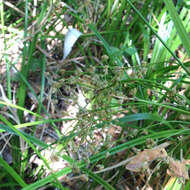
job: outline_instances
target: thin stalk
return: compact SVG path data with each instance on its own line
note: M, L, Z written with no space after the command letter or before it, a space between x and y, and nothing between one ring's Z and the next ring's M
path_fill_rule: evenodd
M42 103L41 105L43 98L45 86L45 75L46 61L46 57L43 53L42 61L41 72L42 76L41 74L41 83L40 96L39 101L40 103L38 107L38 114L40 114L42 106ZM45 41L43 41L41 43L42 45L42 49L45 49Z
M17 172L20 173L21 165L21 158L20 143L20 138L17 136L13 136L11 140L12 150L13 165ZM20 87L18 90L18 104L20 107L24 107L25 102L26 90L26 86L25 84L21 79L20 83ZM22 61L21 73L27 78L27 74L26 69L27 68L26 63L27 46L27 42L24 42L23 54ZM25 16L24 33L24 38L28 37L27 36L28 20L28 0L26 0L25 3ZM20 122L22 123L23 119L23 111L18 110L18 114Z
M11 99L11 84L10 71L10 67L8 57L6 53L5 53L7 49L7 47L5 35L5 30L4 15L4 9L3 2L2 0L0 1L0 5L1 19L2 31L4 42L4 54L6 65L6 72L7 88L7 93L8 99L12 100Z
M18 91L18 98L19 96L18 105L22 107L23 107L25 102L26 90L26 86L25 84L21 79L20 83L20 87ZM27 78L27 73L25 72L26 70L26 61L27 47L27 43L25 40L24 44L23 52L22 63L21 73ZM25 3L25 16L24 33L24 39L26 39L27 35L28 21L28 0L26 0ZM22 123L23 117L23 112L18 111L19 118Z

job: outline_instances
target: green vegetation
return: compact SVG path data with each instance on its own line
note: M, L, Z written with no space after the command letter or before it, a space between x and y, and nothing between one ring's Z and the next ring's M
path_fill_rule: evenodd
M74 0L66 1L56 0L40 1L24 0L9 1L0 1L1 18L0 29L0 121L0 189L20 189L24 190L45 189L90 189L94 190L105 189L111 190L136 189L144 189L148 188L170 190L189 189L190 183L188 172L188 168L190 164L190 136L190 40L190 0L177 1L167 0L163 1L141 0L109 0L105 1L95 0ZM64 47L68 50L72 43L69 35L76 39L69 55L64 60ZM71 28L77 29L82 35L71 33Z

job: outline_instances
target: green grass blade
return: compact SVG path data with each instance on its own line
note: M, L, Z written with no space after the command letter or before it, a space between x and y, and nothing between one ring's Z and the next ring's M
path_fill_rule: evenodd
M18 105L22 107L24 106L26 93L26 88L25 84L21 81L20 82L20 88L18 90L18 97L19 97L18 101ZM24 76L28 76L26 75L29 73L25 72L26 70L26 64L27 50L27 46L28 42L26 41L25 40L24 45L23 51L22 62L21 71ZM25 3L25 16L24 33L24 38L28 37L27 36L28 20L28 0L26 0ZM23 113L18 110L18 113L20 121L24 120L23 119Z
M162 2L164 2L169 13L171 17L173 22L174 22L175 27L179 35L183 45L186 50L189 57L190 57L190 38L186 31L184 26L180 18L176 9L173 4L172 0L165 0Z
M28 140L37 145L43 148L47 148L48 146L47 144L33 136L30 135L22 131L20 131L27 139L28 137ZM2 130L2 132L6 132L5 131L11 134L18 135L17 133L7 126L2 124L0 124L0 130Z
M113 54L112 50L110 46L106 41L96 29L94 25L90 24L88 25L89 27L95 34L102 42L109 56L113 58Z
M98 39L101 40L101 41L103 44L107 52L111 59L116 61L118 65L118 66L123 67L123 63L115 56L114 57L114 53L112 49L108 43L106 41L96 29L94 25L90 24L88 25L90 29L94 32ZM124 72L125 74L126 79L129 78L126 72L126 71Z
M13 108L15 108L23 112L26 111L26 112L31 114L42 119L43 117L38 114L31 111L27 109L14 104L9 103L2 101L0 101L0 105L4 105L9 106Z
M138 145L140 145L146 142L148 138L149 139L159 139L166 138L168 139L173 136L181 134L186 134L190 131L188 130L180 130L176 129L178 130L172 130L157 132L153 134L144 136L138 138L127 142L104 151L99 153L98 153L90 158L90 161L93 163L102 159L106 157L107 154L112 155L113 155L117 153L132 147L134 147Z
M65 168L62 170L58 172L54 173L54 175L52 174L40 180L39 180L36 182L27 186L28 187L25 187L21 190L34 190L38 189L38 188L43 186L47 184L52 182L53 180L54 182L54 176L56 176L58 178L72 172L72 169L68 167L66 168Z
M127 1L129 4L139 16L151 30L153 32L163 45L170 53L175 59L180 66L184 69L186 73L190 76L190 72L188 68L183 64L175 54L175 53L171 51L169 47L167 45L157 33L148 22L138 10L132 3L130 0L127 0Z
M128 115L118 119L117 120L121 122L128 122L142 120L151 120L160 121L162 120L158 115L150 113L140 113L136 114Z
M182 188L182 184L180 180L181 179L176 178L176 180L174 177L174 180L169 180L168 185L167 183L167 187L166 185L163 190L181 190Z
M190 181L189 179L185 186L184 190L189 190L190 188Z
M20 128L32 126L44 124L49 123L55 122L59 122L66 121L64 122L76 120L77 119L71 118L73 119L69 118L65 118L63 119L49 119L45 120L44 118L44 120L40 120L31 122L24 123L22 124L14 125L15 128L19 129Z
M122 144L114 147L112 148L96 154L89 158L90 162L90 163L94 163L108 156L107 152L109 155L113 155L117 153L132 147L145 143L147 140L148 139L157 139L166 138L173 137L171 136L187 133L188 135L189 131L187 130L169 130L171 131L166 131L158 132L154 134L141 137ZM33 190L53 181L54 179L52 175L54 175L52 174L47 177L40 180L22 189L23 190ZM74 164L78 167L84 169L83 167L85 167L89 164L88 163L84 161L80 162L77 162L67 156L63 156L63 159L68 161L71 165ZM54 174L56 177L60 177L63 175L65 175L72 172L72 168L68 167L60 171L55 173ZM92 176L95 177L97 176Z
M22 132L21 133L18 129L14 128L14 126L1 115L0 116L0 120L5 123L8 127L16 133L24 140L28 143L28 144L34 151L39 157L43 162L46 167L51 170L51 169L48 163L45 158L41 155L37 148L28 140L28 138L23 135ZM55 181L56 181L60 188L61 188L61 184L54 174L54 172L52 175Z
M44 93L45 85L45 74L46 62L46 58L44 54L42 58L41 74L41 82L40 95L39 102L42 102L43 97ZM41 110L42 104L39 104L38 109L38 114L40 114ZM41 42L42 46L42 49L45 49L45 41L43 41Z
M26 187L27 185L23 180L15 171L11 166L10 167L6 161L4 161L4 160L0 155L0 164L3 168L4 166L4 168L17 182L21 187Z
M189 115L190 113L190 111L185 110L180 108L175 107L175 106L164 104L151 101L149 101L141 99L137 99L137 101L142 102L148 105L151 105L149 104L154 105L155 105L159 106L173 110L177 112L183 113Z
M50 117L49 113L48 113L46 108L45 107L40 101L34 90L27 80L26 79L24 75L20 72L19 72L15 66L13 66L18 73L19 76L25 84L30 90L35 97L38 102L43 110L46 114L49 118ZM57 134L60 136L61 136L58 130L56 130ZM55 130L56 128L56 127L54 123L51 124L54 126ZM19 109L24 109L20 107ZM39 117L39 116L40 115L36 116ZM41 116L40 117L41 119Z

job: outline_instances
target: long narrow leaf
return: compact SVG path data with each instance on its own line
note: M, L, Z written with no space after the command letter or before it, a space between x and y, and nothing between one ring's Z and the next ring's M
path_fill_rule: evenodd
M43 148L47 148L48 146L47 144L33 136L26 133L22 131L20 131L24 136L28 138L28 140L37 145ZM0 130L3 130L3 132L5 131L11 134L17 135L18 137L18 134L10 128L8 126L1 124L0 125Z
M173 22L174 22L175 27L179 35L183 45L186 50L189 57L190 57L190 38L185 29L185 27L184 27L182 22L172 1L173 0L165 0L162 2L164 2L169 13L171 17Z
M25 187L21 190L36 190L36 189L45 185L48 183L52 182L53 180L54 182L54 176L58 177L57 178L65 175L72 172L72 169L68 167L66 168L65 168L62 170L58 172L54 173L54 175L52 174L40 180L39 180L36 182L27 186L28 187Z
M0 155L0 164L3 168L4 166L4 168L17 182L21 187L26 187L27 185L23 180L16 172L11 166L10 167L6 161L4 161L4 160Z
M127 1L129 4L139 16L143 21L151 30L153 32L163 45L170 53L175 59L180 66L185 70L188 75L190 75L189 69L181 62L175 54L175 53L171 51L171 50L167 45L162 39L156 32L148 22L138 10L132 3L130 0L127 0Z
M41 155L39 151L28 139L28 138L23 135L18 129L14 128L14 126L1 115L0 116L0 120L5 123L8 127L16 133L24 140L28 143L28 144L40 158L43 162L46 167L51 170L51 169L48 163L45 158ZM54 179L60 186L61 188L61 184L58 180L54 174L54 172L52 175Z
M154 134L141 137L127 142L117 146L105 151L99 153L89 158L90 163L94 163L106 157L107 155L108 152L110 154L108 155L113 155L126 149L134 146L139 145L146 142L147 139L170 138L169 137L176 135L187 133L189 133L189 130L171 130L169 131L165 131L159 132ZM54 180L53 176L53 174L52 174L47 177L43 178L43 179L36 182L22 189L23 190L33 190L53 181ZM67 156L63 156L63 159L68 161L71 165L75 162L75 164L78 167L84 169L83 167L86 167L89 163L83 161L81 162L76 162L74 160ZM72 168L68 167L58 172L56 172L55 171L54 176L59 177L60 177L63 175L65 175L72 172Z

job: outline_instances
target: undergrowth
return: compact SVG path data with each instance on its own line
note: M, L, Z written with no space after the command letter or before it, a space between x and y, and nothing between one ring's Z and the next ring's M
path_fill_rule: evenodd
M189 37L190 27L190 5L188 0L181 1L121 0L94 1L90 0L79 1L75 0L65 1L57 0L41 1L21 1L0 1L1 16L0 53L1 62L0 69L0 172L0 189L96 189L115 189L119 190L128 189L184 189L188 190L190 185L188 173L189 159L190 109L189 88L190 78L190 41ZM82 33L68 55L64 60L64 48L70 45L71 41L66 42L66 37L73 27Z

